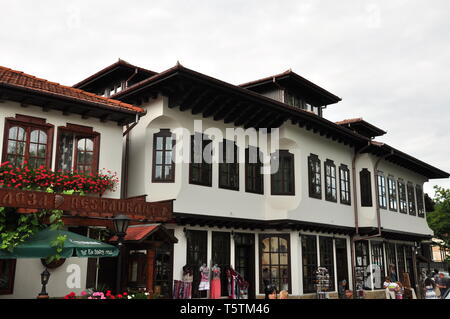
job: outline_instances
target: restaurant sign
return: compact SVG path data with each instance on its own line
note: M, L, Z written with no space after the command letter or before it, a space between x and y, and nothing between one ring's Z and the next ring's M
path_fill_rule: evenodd
M128 199L119 199L57 194L51 193L32 191L16 190L0 188L0 207L10 207L30 209L46 209L51 210L56 209L65 211L74 216L99 217L111 217L121 214L125 214L134 219L144 219L149 221L162 222L168 221L172 218L173 204L173 200L157 202L147 202L144 196Z

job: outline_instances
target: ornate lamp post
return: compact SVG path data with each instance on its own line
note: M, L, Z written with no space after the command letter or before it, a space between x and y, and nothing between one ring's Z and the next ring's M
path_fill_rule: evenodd
M46 267L45 269L41 274L41 279L42 289L38 296L38 299L48 299L49 297L47 292L46 291L46 286L48 283L50 276L50 274Z
M129 225L130 219L128 216L124 215L117 215L113 220L114 227L116 236L118 237L118 245L119 251L117 267L116 284L116 293L120 293L121 291L121 286L122 264L122 251L123 241L127 231L127 229Z

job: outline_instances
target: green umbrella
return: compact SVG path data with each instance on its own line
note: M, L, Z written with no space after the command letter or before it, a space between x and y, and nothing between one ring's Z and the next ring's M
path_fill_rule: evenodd
M46 258L55 254L56 250L51 243L59 236L66 236L63 249L61 253L61 258L79 257L86 258L116 257L119 252L118 248L114 246L68 231L58 230L51 230L48 228L36 233L31 239L17 246L11 253L4 250L0 250L0 259L36 258Z

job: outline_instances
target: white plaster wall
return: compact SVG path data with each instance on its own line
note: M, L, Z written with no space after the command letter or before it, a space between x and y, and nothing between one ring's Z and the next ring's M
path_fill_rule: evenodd
M60 126L65 126L69 123L74 124L92 127L95 131L100 133L100 142L99 169L106 169L117 173L119 179L121 175L122 155L122 127L118 126L116 122L109 122L103 123L98 119L91 118L87 119L82 119L80 115L62 115L62 111L51 110L43 113L42 108L35 106L21 107L19 103L10 101L6 101L0 104L1 111L0 114L0 134L4 134L5 117L14 117L19 114L42 118L46 119L48 124L52 124L55 128L53 138L52 167L55 168L55 162L57 146L57 128ZM117 185L116 191L105 194L105 197L120 198L120 185ZM2 151L3 143L0 143L0 151Z
M76 258L71 258L66 260L62 266L53 270L49 269L50 274L49 282L46 289L50 298L59 298L63 297L71 292L75 292L79 296L86 287L87 263L88 259ZM35 299L41 291L41 279L40 275L45 269L40 260L41 259L18 259L17 261L13 294L0 296L0 299ZM67 284L69 278L69 285L71 285L72 281L70 276L76 275L70 267L74 265L79 271L80 284L79 288L69 288Z
M284 126L280 131L280 149L287 149L295 155L295 166L296 192L295 196L271 196L270 191L270 175L266 175L264 179L265 189L264 196L245 192L245 164L240 164L240 191L220 189L218 185L218 164L214 163L212 173L212 187L207 187L189 184L189 164L177 164L175 171L175 183L151 183L153 152L153 134L163 128L171 129L184 128L193 133L194 129L194 120L202 120L203 130L210 128L217 128L225 135L225 128L233 128L232 124L227 125L220 121L214 121L210 118L205 119L200 116L193 116L190 111L180 112L179 108L168 108L166 98L159 97L144 106L148 112L130 134L131 141L130 158L130 173L129 196L148 194L148 200L155 201L169 199L176 199L174 206L174 212L265 220L282 219L292 219L320 223L348 226L354 226L353 210L351 206L339 204L339 184L338 188L338 203L325 202L324 187L325 176L322 172L323 200L310 198L308 192L308 166L307 159L310 153L318 154L322 162L322 169L326 159L334 160L338 170L340 164L345 164L351 169L352 152L351 148L324 138L300 128L289 124ZM240 153L244 152L249 142L238 143Z
M356 164L356 177L357 181L356 188L358 200L359 227L378 227L377 220L376 209L378 200L377 195L376 176L374 175L376 162L379 159L372 155L364 154L358 156ZM381 225L384 229L405 232L428 235L434 234L426 222L426 218L421 218L417 216L412 216L408 214L403 214L399 212L394 212L387 209L380 209L381 221ZM382 171L386 179L386 192L387 190L387 176L392 175L396 181L400 178L406 182L411 182L415 185L421 185L422 187L427 180L427 178L404 168L384 160L381 160L378 166L378 171ZM364 168L368 168L371 173L372 191L372 195L373 207L361 207L359 172ZM397 189L397 205L399 204L398 195L398 186Z
M388 229L392 229L405 232L409 232L428 235L433 235L433 231L429 227L426 221L426 218L404 214L383 209L381 209L381 223L383 228ZM379 170L383 172L386 179L391 174L397 181L400 177L406 182L404 183L412 182L414 186L421 185L423 190L424 183L428 181L426 177L422 176L404 168L388 162L382 161L379 166ZM416 211L417 209L417 203L420 199L416 197ZM423 196L420 200L421 200L425 208ZM398 196L398 189L397 192L397 203L399 203Z
M55 161L57 145L57 128L60 126L66 126L68 123L93 127L94 131L99 132L100 137L99 169L106 169L116 173L120 179L122 164L122 136L123 132L122 127L113 122L109 122L103 123L98 119L91 118L87 119L82 119L80 115L71 115L65 116L59 111L51 110L43 113L42 108L34 106L22 107L16 102L7 101L0 104L1 109L0 116L0 134L4 134L5 117L14 117L19 114L47 119L47 123L54 125L52 161L52 168L55 168ZM50 297L61 297L72 291L79 292L85 288L87 264L87 259L73 258L66 261L63 266L55 270L50 270L51 274L48 290ZM15 276L14 293L13 295L0 296L0 298L35 298L40 291L41 287L40 282L40 274L44 269L40 260L36 260L18 259L17 263ZM67 277L66 268L70 264L78 264L81 268L81 289L69 289L65 286ZM116 198L120 198L120 185L117 185L116 191L106 193L103 197ZM0 142L0 153L3 146Z

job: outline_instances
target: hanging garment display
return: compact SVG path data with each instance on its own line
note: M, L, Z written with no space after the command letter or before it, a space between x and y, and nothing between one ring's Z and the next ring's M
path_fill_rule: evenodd
M243 277L232 268L231 267L226 271L228 282L228 295L230 299L248 299L248 292L249 282L245 281Z
M207 264L203 264L200 268L200 273L201 277L199 286L198 290L201 291L211 290L210 289L209 275L210 271L209 268L205 265Z
M183 271L182 280L174 280L173 291L173 299L191 299L192 297L192 288L193 276L193 272L192 268L188 266L184 266Z
M212 275L211 284L211 291L210 298L213 299L219 299L221 296L221 268L216 265L214 265L211 270Z

